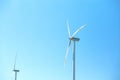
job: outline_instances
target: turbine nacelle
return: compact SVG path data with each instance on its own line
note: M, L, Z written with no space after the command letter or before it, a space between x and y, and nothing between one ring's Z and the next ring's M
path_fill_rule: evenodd
M74 41L79 41L81 39L73 37L72 37L68 39Z
M21 70L12 70L15 72L19 72Z

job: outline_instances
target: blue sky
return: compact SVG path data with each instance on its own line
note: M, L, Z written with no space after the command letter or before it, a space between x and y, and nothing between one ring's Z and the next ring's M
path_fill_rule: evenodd
M120 9L119 11L120 4L120 0L77 0L71 1L73 0L0 0L0 80L14 80L14 72L12 71L16 52L18 51L17 63L16 68L21 70L18 74L18 80L36 80L34 79L43 80L72 80L72 51L73 43L71 46L69 54L67 61L66 67L64 69L64 60L68 39L67 27L66 20L69 19L71 34L80 26L84 24L88 25L75 36L80 38L80 40L76 46L76 80L119 80L120 78L120 48Z

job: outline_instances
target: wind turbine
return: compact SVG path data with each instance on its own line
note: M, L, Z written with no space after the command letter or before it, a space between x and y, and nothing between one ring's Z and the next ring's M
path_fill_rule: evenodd
M21 70L17 70L16 68L16 65L17 53L16 53L14 65L13 71L15 72L15 80L17 80L17 73Z
M74 32L72 36L71 37L70 31L70 27L68 21L67 22L67 26L68 30L69 40L66 52L65 59L65 63L66 65L66 60L68 55L70 46L72 41L73 41L74 45L73 50L73 59L72 63L73 73L72 77L73 75L73 80L75 80L75 49L76 41L79 41L80 39L75 37L76 34L87 25L84 25L79 28Z

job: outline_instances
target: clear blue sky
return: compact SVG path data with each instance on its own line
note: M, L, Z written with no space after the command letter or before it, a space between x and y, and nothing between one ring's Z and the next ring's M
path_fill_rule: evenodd
M14 60L17 49L18 51L17 65L16 68L21 70L18 76L18 80L72 80L72 48L73 44L71 45L70 52L67 62L65 69L64 67L64 58L66 50L68 39L66 20L68 19L70 24L71 34L80 26L84 24L88 25L80 32L75 36L80 38L80 41L76 44L76 80L120 80L120 0L0 0L0 80L14 80L14 74L12 70L13 68Z

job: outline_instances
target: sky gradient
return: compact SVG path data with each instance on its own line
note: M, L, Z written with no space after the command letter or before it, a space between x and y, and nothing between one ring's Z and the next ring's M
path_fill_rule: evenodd
M88 25L75 36L81 39L76 45L76 80L120 80L120 8L120 1L118 0L62 0L0 0L0 80L14 80L13 66L16 52L18 52L16 68L20 70L18 74L18 80L72 80L72 52L73 44L71 45L67 62L66 66L64 68L64 60L67 44L69 40L68 37L67 27L66 20L69 20L70 26L71 34L78 29L82 25L86 24Z

